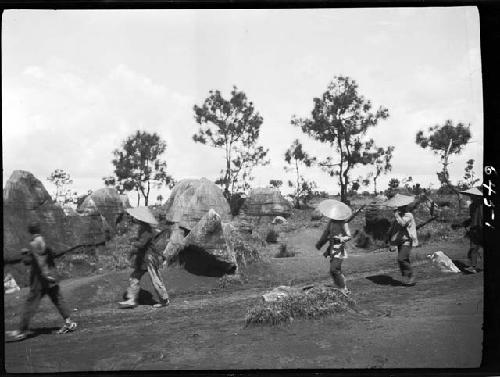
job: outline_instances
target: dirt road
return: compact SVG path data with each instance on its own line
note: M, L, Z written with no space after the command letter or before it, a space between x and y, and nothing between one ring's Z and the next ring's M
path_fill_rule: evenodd
M248 272L248 281L240 286L218 289L216 279L193 277L183 271L170 271L167 281L173 295L172 304L167 308L154 310L149 306L141 306L133 310L120 310L115 307L125 283L126 272L64 282L63 288L75 312L79 327L77 332L60 336L52 334L61 323L54 308L46 301L32 323L37 335L22 342L4 344L7 372L48 372L102 370L309 368L463 368L478 367L481 360L483 288L483 275L443 274L423 260L416 265L418 284L413 287L400 286L393 253L353 254L346 264L350 288L357 303L356 311L317 320L295 320L292 324L274 327L244 327L244 318L247 311L269 287L293 281L318 281L327 278L327 264L319 255L273 260L266 268ZM5 296L5 325L7 329L15 327L25 291L18 295ZM439 247L451 256L462 256L464 244L449 244ZM416 254L422 256L431 250L422 248Z

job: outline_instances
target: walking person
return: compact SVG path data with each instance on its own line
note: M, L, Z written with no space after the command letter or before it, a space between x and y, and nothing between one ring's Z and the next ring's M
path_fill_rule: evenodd
M137 236L133 243L133 250L131 253L133 271L130 276L126 300L119 303L121 308L133 308L137 306L140 287L140 281L143 275L147 272L152 282L153 286L159 297L159 303L153 305L153 307L158 308L169 305L169 296L164 283L159 272L163 261L163 257L161 252L157 251L153 244L154 238L153 226L158 224L153 215L147 207L128 208L127 211L139 225Z
M349 229L347 220L351 217L352 213L351 209L344 203L331 199L319 203L318 210L324 215L330 218L330 220L320 239L316 244L316 249L320 250L325 243L329 242L327 250L322 254L326 257L330 256L330 274L336 286L345 294L350 293L346 285L346 280L341 268L343 260L348 257L345 247L345 243L351 239L351 234Z
M394 222L389 231L390 242L392 246L397 246L397 259L403 280L403 285L408 286L415 286L415 276L410 259L412 248L418 245L418 241L416 227L416 223L413 215L409 209L408 205L414 201L414 197L397 194L383 204L395 208L394 213Z
M57 334L62 334L74 331L77 327L76 322L72 321L70 317L70 312L63 298L56 273L53 254L40 233L40 226L37 222L29 225L28 230L31 235L30 248L22 250L23 256L23 261L26 265L30 265L30 292L24 305L19 329L7 333L14 340L23 340L28 336L30 320L34 315L43 296L48 295L65 321L64 325L58 330Z
M471 273L478 273L478 264L479 250L483 244L483 211L482 200L483 194L480 189L473 187L473 188L460 192L460 193L469 197L471 201L469 209L470 218L459 224L459 226L468 227L467 234L470 241L470 246L467 255L469 262L469 266L464 270Z

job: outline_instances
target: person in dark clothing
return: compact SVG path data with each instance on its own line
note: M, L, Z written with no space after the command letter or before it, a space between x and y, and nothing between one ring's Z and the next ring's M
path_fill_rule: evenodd
M12 331L7 334L15 340L20 340L24 339L28 336L29 324L31 319L35 313L43 296L48 295L65 321L65 323L57 333L62 334L73 331L77 328L77 324L71 320L69 310L63 298L58 282L53 255L51 251L47 246L44 239L40 234L40 227L38 223L32 223L28 228L29 232L32 236L29 249L23 249L23 262L31 266L30 271L30 291L22 312L21 321L19 330Z
M352 215L352 211L346 204L332 199L328 199L320 203L318 207L319 211L324 215L330 218L326 228L315 246L318 251L323 245L329 242L329 246L323 254L326 257L330 256L330 274L335 284L343 293L348 294L349 292L346 285L345 277L341 269L343 260L347 258L347 252L345 248L345 243L351 239L351 234L348 225L348 220Z
M155 249L153 244L154 236L153 229L151 224L156 224L154 217L147 208L134 208L127 211L132 215L139 226L137 236L133 242L133 250L131 255L133 271L130 276L129 281L129 286L127 290L127 300L119 303L121 308L133 308L137 306L140 287L140 281L143 275L147 272L158 295L160 302L152 306L158 308L169 305L169 296L159 271L163 261L163 257L161 253Z
M477 188L472 188L461 192L462 194L466 195L470 198L471 202L469 209L470 218L459 224L459 226L468 227L467 235L470 241L470 246L467 255L470 266L465 270L472 273L477 273L478 269L477 267L480 248L483 246L483 219L482 192Z

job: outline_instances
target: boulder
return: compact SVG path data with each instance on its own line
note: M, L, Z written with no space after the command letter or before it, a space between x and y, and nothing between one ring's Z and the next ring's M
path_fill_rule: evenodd
M451 273L456 273L460 272L460 270L453 262L448 256L441 251L437 251L432 254L427 255L427 257L432 263L432 264L442 272Z
M191 230L200 220L211 208L219 215L222 221L229 221L231 217L229 204L223 195L222 190L212 182L205 178L199 179L186 179L179 182L173 189L165 206L166 216L166 221L178 223L181 227Z
M291 213L291 205L281 194L279 190L272 188L257 188L251 190L248 196L242 206L241 212L248 216L279 216L288 217Z
M296 288L298 287L283 286L279 286L268 292L262 295L262 298L264 302L274 302L279 301L283 299L292 295L299 295L303 293L302 289Z
M276 216L272 221L272 224L286 224L287 222L287 221L284 217L280 216Z
M231 236L231 232L234 231L229 223L221 223L221 217L211 208L192 229L187 236L183 237L182 229L177 226L173 228L170 240L166 247L164 254L171 263L177 263L183 266L188 271L198 275L211 276L220 276L230 273L234 273L237 269L237 263Z
M53 203L53 200L41 182L30 173L22 170L15 170L6 183L3 192L3 197L4 203L11 205L14 204L19 208L28 209L36 208L48 202Z
M3 229L4 243L3 256L5 264L16 264L11 272L18 282L22 281L26 269L23 265L18 263L21 259L20 250L28 245L31 237L27 230L29 223L35 221L40 223L41 231L47 242L57 256L82 245L96 245L104 242L104 233L100 216L66 216L62 208L53 201L41 182L30 173L26 171L16 170L6 183L3 193L4 203L3 219L4 223Z
M4 277L4 294L9 294L14 293L18 291L20 291L20 287L17 284L13 276L9 273L7 273Z
M103 216L112 231L115 231L117 222L119 221L124 212L124 207L121 195L120 195L116 189L109 187L97 190L86 197L78 208L78 212L90 214L99 214Z

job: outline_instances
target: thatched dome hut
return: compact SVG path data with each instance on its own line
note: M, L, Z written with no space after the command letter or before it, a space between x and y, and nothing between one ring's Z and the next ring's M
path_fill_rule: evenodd
M279 190L272 188L256 188L251 190L240 211L247 216L279 216L288 217L291 213L291 205L281 194Z
M222 221L229 221L231 217L229 205L221 190L216 184L205 178L200 179L186 179L181 181L174 187L166 204L166 214L165 219L170 222L176 222L182 227L191 230L211 208L220 216Z

